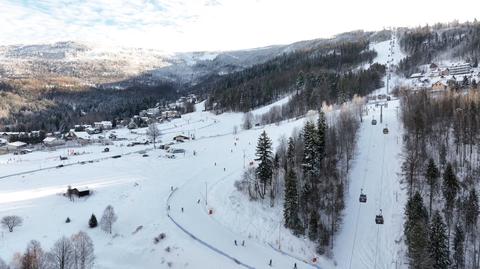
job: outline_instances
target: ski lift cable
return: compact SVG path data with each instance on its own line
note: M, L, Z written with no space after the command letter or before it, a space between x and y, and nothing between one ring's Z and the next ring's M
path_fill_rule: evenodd
M352 267L353 256L355 248L358 229L358 224L360 217L361 204L358 204L357 217L357 219L355 225L354 237L352 247L349 264L349 269L353 268ZM368 137L368 145L366 157L366 167L368 167L370 152L372 144L372 135L371 135L373 128L369 125L370 131ZM368 168L364 170L364 175L362 181L361 189L363 190L368 172Z
M383 189L382 191L383 185L384 172L385 168L384 166L385 162L385 157L386 141L387 137L385 135L384 138L383 149L382 158L381 175L380 179L379 198L380 213L383 217L382 206L382 197ZM376 246L374 262L374 269L376 268L378 252L379 238L379 232L380 228L377 224L377 231Z

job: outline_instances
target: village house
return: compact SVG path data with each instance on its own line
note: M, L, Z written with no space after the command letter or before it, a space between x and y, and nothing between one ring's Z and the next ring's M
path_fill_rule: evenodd
M107 130L112 129L113 125L111 121L103 121L99 122L96 122L94 123L94 127L97 129L103 130Z
M438 81L432 84L432 90L437 91L441 91L446 90L448 86L443 82L442 81Z
M471 65L468 63L464 63L462 64L456 64L449 67L448 66L449 74L452 75L463 75L470 74L471 72Z
M177 142L184 142L190 139L188 136L182 135L178 135L174 137L173 140Z
M51 147L63 145L65 144L65 140L64 140L60 138L49 136L51 137L47 137L43 140L43 144L46 146Z
M12 142L7 144L7 148L10 150L18 150L23 148L27 146L27 143L26 143L19 141L14 141L16 142Z
M81 197L89 196L91 193L91 191L87 188L89 187L82 187L72 188L69 186L66 193L67 197L72 198L70 197L74 195L80 198Z

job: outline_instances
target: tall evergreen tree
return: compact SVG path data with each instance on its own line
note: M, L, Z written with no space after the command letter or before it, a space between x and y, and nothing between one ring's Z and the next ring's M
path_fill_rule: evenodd
M478 199L475 188L472 188L464 205L465 215L465 221L467 229L467 231L472 232L474 231L478 218L479 212L479 208Z
M458 181L456 176L450 163L448 163L443 176L443 184L442 188L443 194L445 201L445 217L446 217L449 234L450 236L450 225L453 213L454 205L455 205L455 201L459 187Z
M319 217L315 209L313 209L310 214L309 219L308 235L310 239L310 240L315 241L318 237L318 230L319 226L318 225Z
M464 247L465 235L463 230L461 226L460 225L456 225L455 233L453 243L453 268L456 269L464 269L465 267L465 251Z
M266 132L267 131L263 131L259 138L257 145L256 152L257 157L255 160L259 162L259 164L256 170L257 177L258 177L262 186L260 193L260 197L263 199L265 196L267 185L270 185L271 183L273 172L272 146L272 143Z
M430 190L429 205L429 215L433 214L432 213L432 206L434 194L435 194L438 186L439 171L432 157L429 161L425 175L425 177L429 186Z
M404 232L406 240L408 259L409 257L410 268L419 269L428 268L430 261L428 254L428 214L423 202L421 195L417 192L408 200L405 211L406 219L404 227Z
M457 178L450 163L448 163L443 176L443 184L442 188L443 194L445 201L445 205L448 210L454 209L453 208L455 200L459 187L458 183Z
M297 185L297 181L295 173L292 168L289 168L285 180L285 190L284 211L284 215L285 227L293 230L294 234L298 235L302 234L302 230L298 214L298 198Z
M305 179L307 180L311 187L313 187L313 175L316 164L317 158L316 160L317 155L316 154L318 149L317 146L317 137L315 129L315 125L309 121L307 121L303 129L304 148L304 152L303 161L302 165Z
M446 226L442 219L439 211L435 211L431 221L429 233L429 252L432 263L434 269L448 269L450 264L448 239L447 235Z
M318 164L316 164L320 167L322 162L325 157L326 153L326 134L328 126L327 126L324 112L320 110L317 126L317 152Z

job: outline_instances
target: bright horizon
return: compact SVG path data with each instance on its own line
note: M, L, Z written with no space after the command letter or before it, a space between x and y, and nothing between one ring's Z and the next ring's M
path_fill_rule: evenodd
M325 2L304 0L241 0L145 0L137 1L115 0L92 0L88 1L72 0L3 0L0 5L0 45L51 43L61 41L76 41L113 46L151 48L168 52L187 51L206 51L246 49L319 38L328 38L340 33L356 30L372 31L392 27L412 27L440 22L450 22L454 20L461 22L474 20L480 9L480 2L472 0L460 0L455 2L455 9L450 3L440 4L438 2L405 0L395 6L387 5L381 0L366 0L362 1L342 0Z

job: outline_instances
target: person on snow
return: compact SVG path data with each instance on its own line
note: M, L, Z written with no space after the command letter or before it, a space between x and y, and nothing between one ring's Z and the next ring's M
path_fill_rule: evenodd
M272 266L272 259L270 259L269 264L269 266Z
M234 242L235 246L237 246L237 241L235 239Z
M181 210L182 214L184 212L184 208L182 206Z
M245 246L245 242L246 241L242 240L242 246Z

